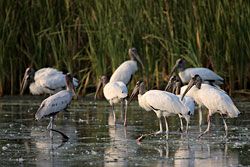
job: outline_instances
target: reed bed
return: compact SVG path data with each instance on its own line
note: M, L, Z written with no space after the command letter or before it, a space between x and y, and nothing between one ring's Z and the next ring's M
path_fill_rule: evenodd
M146 67L144 71L140 70L134 78L132 85L139 79L143 77L149 88L156 88L160 89L164 87L168 78L168 74L176 59L183 57L188 61L188 65L196 67L201 66L210 68L226 79L225 90L232 91L239 89L249 89L250 75L250 50L249 46L250 40L250 2L244 0L230 1L226 0L216 1L197 1L177 0L173 1L161 0L107 0L103 1L99 0L72 1L68 0L25 0L21 1L9 0L0 2L0 94L18 94L21 79L26 67L32 66L37 69L48 66L71 72L79 78L81 84L78 90L80 95L91 93L99 76L105 74L110 76L120 63L128 58L128 47L136 47Z

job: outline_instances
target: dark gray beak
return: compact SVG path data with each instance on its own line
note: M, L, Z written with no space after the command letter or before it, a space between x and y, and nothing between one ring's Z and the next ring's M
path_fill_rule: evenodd
M132 95L131 93L128 103L129 106L130 103L137 94L138 96L139 90L139 85L136 85L133 90Z

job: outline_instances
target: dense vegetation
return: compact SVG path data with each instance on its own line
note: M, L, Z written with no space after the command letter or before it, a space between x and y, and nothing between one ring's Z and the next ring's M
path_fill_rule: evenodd
M88 89L94 87L98 76L105 74L110 75L121 62L128 58L127 52L130 47L136 47L146 67L144 72L138 72L134 81L143 76L149 87L162 88L165 84L168 74L176 59L183 56L188 62L189 66L202 66L210 68L226 79L226 90L245 89L249 88L250 76L250 68L249 64L250 56L250 1L244 0L197 1L181 0L6 0L0 0L0 94L18 94L21 79L26 68L31 65L37 69L49 66L74 73L81 81L79 94L85 94Z

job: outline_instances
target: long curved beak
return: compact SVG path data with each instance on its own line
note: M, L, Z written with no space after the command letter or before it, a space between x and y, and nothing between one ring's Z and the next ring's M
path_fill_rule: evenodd
M183 99L185 95L195 84L193 79L192 78L189 82L187 87L185 91L182 96L181 100L183 100Z
M102 85L102 84L101 80L100 80L97 87L94 98L96 100L97 99L97 95L100 90L100 89Z
M139 92L139 86L136 85L134 89L133 90L133 91L130 96L128 103L129 106L130 103L133 99Z
M171 77L176 70L178 66L178 64L175 64L170 73L170 77L169 78Z
M169 79L169 81L166 87L165 86L165 91L172 92L173 88L173 84Z
M143 70L144 68L144 66L138 54L135 54L135 57L140 64L141 64Z
M21 85L20 91L20 95L24 95L23 94L28 85L28 77L30 77L26 74L25 74L22 80Z

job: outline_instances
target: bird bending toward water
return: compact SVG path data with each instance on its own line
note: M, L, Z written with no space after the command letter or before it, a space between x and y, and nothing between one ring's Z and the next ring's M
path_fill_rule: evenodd
M154 133L155 135L164 133L163 132L161 117L163 116L165 120L166 132L167 135L168 133L168 125L166 117L173 115L182 115L186 120L186 132L188 129L188 125L190 118L190 112L189 112L187 107L184 106L177 96L171 93L165 91L157 90L152 90L146 91L144 83L142 81L138 81L130 97L130 102L138 93L138 100L140 107L141 107L147 111L153 111L156 113L157 117L159 120L160 130ZM142 139L143 135L141 137L137 139L138 141Z
M59 92L51 96L50 96L44 100L43 101L40 106L35 115L36 120L38 120L38 121L45 117L50 117L50 122L47 128L49 131L50 129L50 136L52 140L53 138L52 130L58 132L64 136L63 133L53 129L53 127L55 115L64 110L68 107L71 102L73 96L76 95L73 83L73 78L70 74L66 74L68 75L65 75L66 85L67 90L62 90Z
M207 120L208 124L207 129L202 133L198 136L200 137L206 133L210 130L210 121L212 114L216 113L220 114L223 120L225 131L225 137L227 137L228 132L228 128L225 120L224 117L225 116L232 118L237 117L240 113L236 106L234 104L230 97L223 91L220 90L208 84L204 84L202 83L202 79L199 75L195 75L190 81L184 93L183 94L182 98L188 93L189 96L193 97L196 102L205 106L208 110Z
M137 61L141 64L142 68L144 68L143 64L137 52L136 48L130 48L128 54L129 52L130 59L122 63L115 71L112 75L110 79L110 82L114 82L119 81L123 82L125 85L129 85L128 84L132 79L132 77L137 70L138 70Z
M190 113L190 115L194 115L195 106L195 102L193 98L189 96L186 96L182 99L184 100L181 100L182 96L180 93L181 91L181 83L175 75L170 78L168 83L165 89L165 91L171 92L172 93L176 95L180 100L183 104L183 105L187 107ZM180 115L181 127L181 132L183 129L182 118Z
M26 69L23 79L22 78L21 89L20 94L22 95L27 87L29 86L30 91L33 95L50 94L54 94L66 88L65 76L62 72L57 70L53 68L43 68L35 72L36 71L32 68L30 67ZM75 78L73 78L73 83L76 88L78 85L78 80Z
M95 100L96 98L98 93L101 89L102 86L103 88L103 92L105 97L109 102L112 108L114 122L116 125L116 118L114 109L114 105L121 102L122 104L122 116L123 114L124 107L123 105L125 102L124 124L125 127L127 124L127 102L126 97L127 99L128 91L126 85L122 82L119 81L115 82L108 82L108 78L106 76L102 76L99 81L96 91L95 96Z

